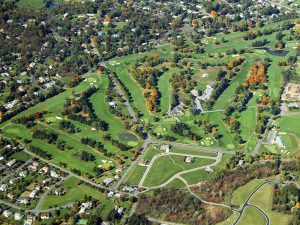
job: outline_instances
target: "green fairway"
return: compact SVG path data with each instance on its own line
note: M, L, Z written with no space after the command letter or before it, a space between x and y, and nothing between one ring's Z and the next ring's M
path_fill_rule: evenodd
M120 134L125 131L125 128L121 120L109 112L109 106L105 99L105 93L108 87L108 78L106 75L102 76L102 84L99 90L92 96L91 96L90 100L93 105L96 115L101 119L105 121L109 124L109 133L111 134L114 139L118 139Z
M171 70L167 72L166 72L159 78L158 83L158 87L160 94L161 92L160 104L160 108L162 113L167 113L169 109L169 107L171 103L170 101L171 99L172 88L170 82L169 83L170 74L171 74L178 70Z
M248 72L251 67L253 62L252 61L250 58L246 58L244 63L241 66L241 68L236 77L234 78L233 79L230 84L225 90L219 97L216 102L213 108L213 109L217 110L220 109L224 109L225 107L233 96L237 87L244 83L247 77Z

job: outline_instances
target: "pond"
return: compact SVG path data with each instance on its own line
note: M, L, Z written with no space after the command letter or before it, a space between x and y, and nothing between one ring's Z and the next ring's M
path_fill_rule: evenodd
M137 137L134 135L128 132L123 132L125 133L121 133L119 136L120 140L123 141L138 141Z
M280 50L274 49L276 50L271 50L271 49L267 47L263 47L261 48L257 48L255 49L260 49L264 50L270 54L270 55L281 56L285 56L290 52L285 50Z

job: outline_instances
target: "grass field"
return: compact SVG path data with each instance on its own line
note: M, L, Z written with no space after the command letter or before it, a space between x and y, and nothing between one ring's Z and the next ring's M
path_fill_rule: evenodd
M17 4L20 7L27 7L37 10L35 9L39 9L43 7L44 5L44 4L43 0L19 0Z
M287 225L291 216L286 214L280 213L273 211L271 211L272 205L272 196L273 188L271 184L269 184L264 186L259 190L256 193L249 202L249 203L254 205L260 208L269 216L270 220L270 225Z
M221 160L217 165L212 167L213 170L215 170L211 173L207 172L204 170L203 169L191 172L181 175L190 185L195 184L199 182L207 180L211 180L216 174L219 170L224 169L226 164L229 160L231 157L232 156L228 154L224 154L226 155L223 155Z
M215 160L208 159L196 158L194 163L185 163L184 160L185 157L179 156L161 156L154 162L146 178L143 185L149 187L159 185L163 183L177 173L183 171L194 168L200 167L206 165L210 164Z
M264 225L266 224L266 220L264 216L256 209L252 207L247 207L244 212L240 220L237 225Z
M240 187L233 192L231 200L231 204L240 207L245 202L247 198L255 188L256 187L264 181L264 179L254 179L245 185L241 187Z
M147 167L143 166L137 165L135 167L130 174L126 180L125 184L126 183L128 183L130 185L137 186L139 184L140 180L142 177L144 173L145 172Z

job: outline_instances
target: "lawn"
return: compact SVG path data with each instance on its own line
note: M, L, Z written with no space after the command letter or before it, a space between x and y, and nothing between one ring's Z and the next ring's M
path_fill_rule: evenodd
M144 186L149 187L159 185L163 183L177 173L183 171L183 170L180 166L176 165L172 162L168 156L164 156L166 157L161 157L156 160L153 164L143 184Z
M17 3L18 6L21 7L28 7L32 9L36 9L34 10L42 8L44 5L44 1L42 0L19 0Z
M237 225L264 225L266 224L266 220L264 216L256 209L252 207L247 207L244 212L240 220Z
M128 183L130 185L137 186L139 184L140 180L141 179L143 175L146 170L147 167L138 165L136 165L127 178L125 183Z
M175 179L165 186L165 188L169 188L180 189L185 187L185 184L179 179L177 178Z
M264 180L265 179L254 179L245 185L241 187L240 187L233 192L231 200L231 204L240 207L245 202L247 198L256 187L261 184Z
M179 147L175 146L171 148L170 152L179 153L187 154L191 155L202 156L208 156L212 157L216 156L216 153L212 153L204 151L199 150L189 149L185 147Z
M64 196L49 195L46 197L42 204L41 209L48 209L52 207L65 205L69 203L72 203L76 201L84 200L85 196L90 196L100 201L103 206L103 207L100 213L102 217L106 215L113 209L114 205L111 201L108 200L105 194L92 188L91 188L84 184L79 184L79 179L74 177L71 177L62 183L63 187L67 188L67 192Z
M32 157L23 151L19 152L17 152L11 155L10 158L18 160L25 162L30 159L32 158Z
M185 163L184 161L185 157L181 156L176 156L172 155L170 156L162 156L157 159L156 160L153 164L145 180L143 185L146 186L150 186L148 187L159 185L165 182L174 175L179 172L203 166L210 164L214 162L212 159L196 158L194 163Z
M207 180L211 180L217 173L220 170L225 168L225 166L229 160L232 156L228 154L224 154L226 155L223 155L221 160L217 165L212 167L213 170L215 170L211 173L207 172L203 169L191 172L181 175L190 185L195 184L199 182Z
M272 205L272 196L273 188L271 184L268 184L264 186L259 190L256 193L251 199L249 203L254 205L260 208L269 216L270 220L270 225L287 225L291 216L286 214L280 213L273 211L271 211Z

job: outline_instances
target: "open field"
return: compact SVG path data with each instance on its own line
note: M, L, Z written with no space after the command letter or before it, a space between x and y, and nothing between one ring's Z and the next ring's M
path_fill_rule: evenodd
M241 187L240 187L233 192L231 200L231 204L234 205L238 206L238 208L240 208L246 200L247 198L255 188L256 187L264 181L264 179L254 179L245 185Z
M276 212L271 210L272 206L272 196L273 188L271 184L268 184L264 186L259 190L257 192L252 198L249 202L249 203L254 205L260 208L269 216L270 220L270 225L284 225L288 224L290 217L290 215L288 215L281 213Z
M264 216L256 209L252 207L247 207L244 212L241 219L238 223L238 225L246 225L244 224L251 225L264 225L266 224L266 220Z

